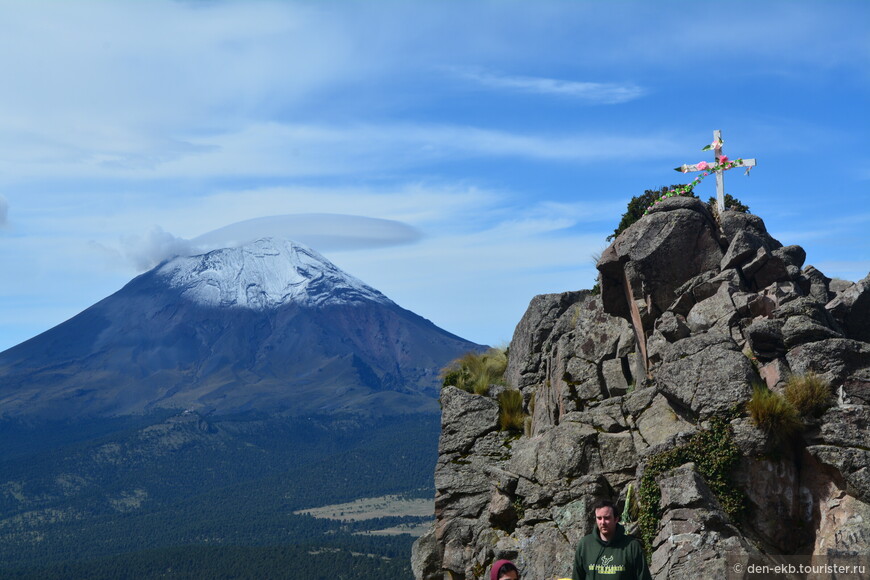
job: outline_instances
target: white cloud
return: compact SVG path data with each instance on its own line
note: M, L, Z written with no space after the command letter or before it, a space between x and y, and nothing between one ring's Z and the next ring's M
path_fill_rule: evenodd
M408 244L419 240L422 236L417 229L397 221L351 215L319 213L269 216L237 222L199 236L190 242L197 251L242 245L263 237L276 237L290 239L310 246L322 252L340 250L359 250Z
M190 255L194 254L194 248L190 241L175 236L157 226L149 230L146 234L141 236L137 235L126 236L122 241L122 252L125 258L131 262L137 271L144 271L152 268L164 260L178 255Z
M633 84L570 81L558 79L528 76L519 76L501 75L474 69L453 69L459 76L488 88L535 94L567 97L595 104L619 104L639 98L646 94L646 90Z

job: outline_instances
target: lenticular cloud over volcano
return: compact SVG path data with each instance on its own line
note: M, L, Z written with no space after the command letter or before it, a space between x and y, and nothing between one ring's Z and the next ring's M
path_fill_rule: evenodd
M310 213L270 216L241 221L211 231L190 240L177 237L157 227L144 237L132 236L125 240L124 256L140 271L148 270L163 261L178 256L192 256L219 249L238 247L266 237L295 241L319 251L334 251L376 248L408 244L418 241L422 236L418 230L409 225L397 221L342 214Z
M200 251L243 245L263 237L270 237L294 240L320 251L352 250L408 244L421 239L421 233L411 226L397 221L340 214L311 213L270 216L241 221L209 232L191 240L191 246Z

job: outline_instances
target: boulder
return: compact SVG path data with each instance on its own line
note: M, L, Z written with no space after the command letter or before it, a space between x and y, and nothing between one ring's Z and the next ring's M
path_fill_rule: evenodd
M676 289L702 272L717 268L723 256L718 240L718 232L704 204L697 200L686 198L671 198L660 204L660 209L626 229L603 253L597 265L600 273L601 293L604 309L607 313L630 320L630 309L623 280L627 279L633 299L649 300L649 307L653 317L665 311L674 299Z
M659 394L655 396L651 404L640 415L636 421L636 433L640 438L644 447L656 446L669 440L678 433L693 432L695 427L676 413L665 397Z
M842 338L832 338L824 340L803 344L792 349L786 355L787 362L793 373L800 375L815 372L829 382L844 403L870 404L870 344Z
M812 297L804 296L798 296L785 303L781 303L773 310L773 318L785 320L793 317L802 316L809 318L816 324L836 330L838 327L836 322L826 310L823 303L815 301Z
M781 330L784 343L786 348L790 349L802 344L841 337L839 333L826 326L820 324L808 316L802 315L788 317L783 325Z
M570 577L573 566L573 555L574 543L572 545L552 521L538 523L529 529L523 529L516 537L518 567L523 578L555 578Z
M770 253L764 248L759 248L755 258L746 265L742 270L744 276L749 280L751 280L750 287L757 289L764 288L775 282L783 282L790 281L794 274L788 270L786 263L779 257Z
M793 266L799 269L802 268L806 259L806 252L800 245L791 245L772 250L772 254L780 259L788 266Z
M628 429L628 425L626 419L623 414L621 397L615 397L606 400L593 407L590 407L580 412L575 412L568 414L564 417L564 421L569 421L584 424L592 427L600 432L609 433L615 433Z
M791 371L784 357L779 357L769 361L760 365L758 369L759 374L770 390L780 392L784 389L787 379L791 375Z
M602 361L601 366L601 372L604 383L605 391L609 397L614 397L626 394L629 388L630 374L626 377L626 370L623 366L623 361L620 359L610 359Z
M412 546L411 563L411 567L415 579L422 580L443 580L443 574L441 570L441 566L442 554L435 536L435 532L434 527L430 527L423 535L419 537Z
M811 296L815 301L824 304L828 303L834 297L834 293L830 289L832 280L812 266L809 266L802 271L802 277L803 281L801 285L804 294Z
M864 405L834 406L825 412L821 419L821 426L818 433L814 438L815 443L863 449L870 449L870 406Z
M490 498L490 482L483 469L488 462L482 458L473 456L467 459L439 460L435 473L436 503L436 513L446 520L466 518L475 519L484 513Z
M783 335L783 327L786 323L782 320L759 319L753 321L747 328L745 333L751 350L760 361L768 361L783 356L787 351Z
M760 237L746 230L739 230L730 243L727 250L720 263L720 269L724 270L741 266L755 257L758 250L764 246L764 240Z
M755 425L749 417L740 417L733 420L731 424L734 442L740 451L741 455L751 457L763 456L772 453L775 448L776 440Z
M666 511L678 508L697 508L701 507L721 511L721 507L702 477L698 474L694 463L688 463L668 471L656 478L661 492L660 501L660 508Z
M827 303L825 307L842 326L848 338L866 342L870 342L870 274L863 279L837 295L834 299Z
M800 285L792 281L786 282L776 282L764 288L759 294L772 301L775 309L782 305L805 295Z
M439 444L439 454L444 455L452 453L465 453L469 451L478 439L487 433L497 430L499 412L498 403L489 398L472 394L452 386L448 386L441 390L442 420L442 429Z
M851 287L855 283L850 281L836 278L830 280L829 286L829 290L835 295L840 293L846 290Z
M756 375L753 366L730 337L716 333L704 333L680 340L666 346L661 364L658 368L655 377L659 389L671 402L677 402L701 418L726 412L736 405L744 403L751 397L752 391L751 383Z
M594 428L577 423L565 422L541 435L524 441L513 447L513 454L507 470L523 478L542 484L552 484L568 478L579 477L590 472L590 466L597 460L598 444L598 433Z
M738 316L736 308L731 298L731 293L736 290L728 284L722 284L714 295L697 303L690 311L686 319L686 323L693 333L704 332L721 322L729 326L736 321Z
M845 481L847 493L865 503L870 502L870 451L862 449L848 448L826 445L815 445L807 447L807 452L821 463L835 468Z
M763 241L763 247L771 251L781 248L782 244L770 236L762 219L758 216L753 214L731 211L724 211L719 216L719 222L723 235L729 242L733 240L740 231L744 231L755 236Z
M660 332L665 339L669 342L673 342L689 336L691 331L684 317L667 310L656 322L655 329Z

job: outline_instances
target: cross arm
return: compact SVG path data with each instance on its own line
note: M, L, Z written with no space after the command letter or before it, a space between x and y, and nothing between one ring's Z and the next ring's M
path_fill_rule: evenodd
M676 171L684 173L690 172L705 171L703 170L715 171L716 163L708 163L705 169L699 169L697 164L688 165L687 164L674 168ZM733 163L732 167L752 167L756 165L756 159L743 159L741 160L728 161L728 164Z

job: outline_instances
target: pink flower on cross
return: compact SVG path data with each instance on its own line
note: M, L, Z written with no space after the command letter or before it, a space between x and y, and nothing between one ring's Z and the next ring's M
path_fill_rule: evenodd
M729 159L727 155L723 155L717 160L722 164L726 163L730 160Z
M700 171L707 169L708 165L706 161L702 161L696 165L696 169Z

